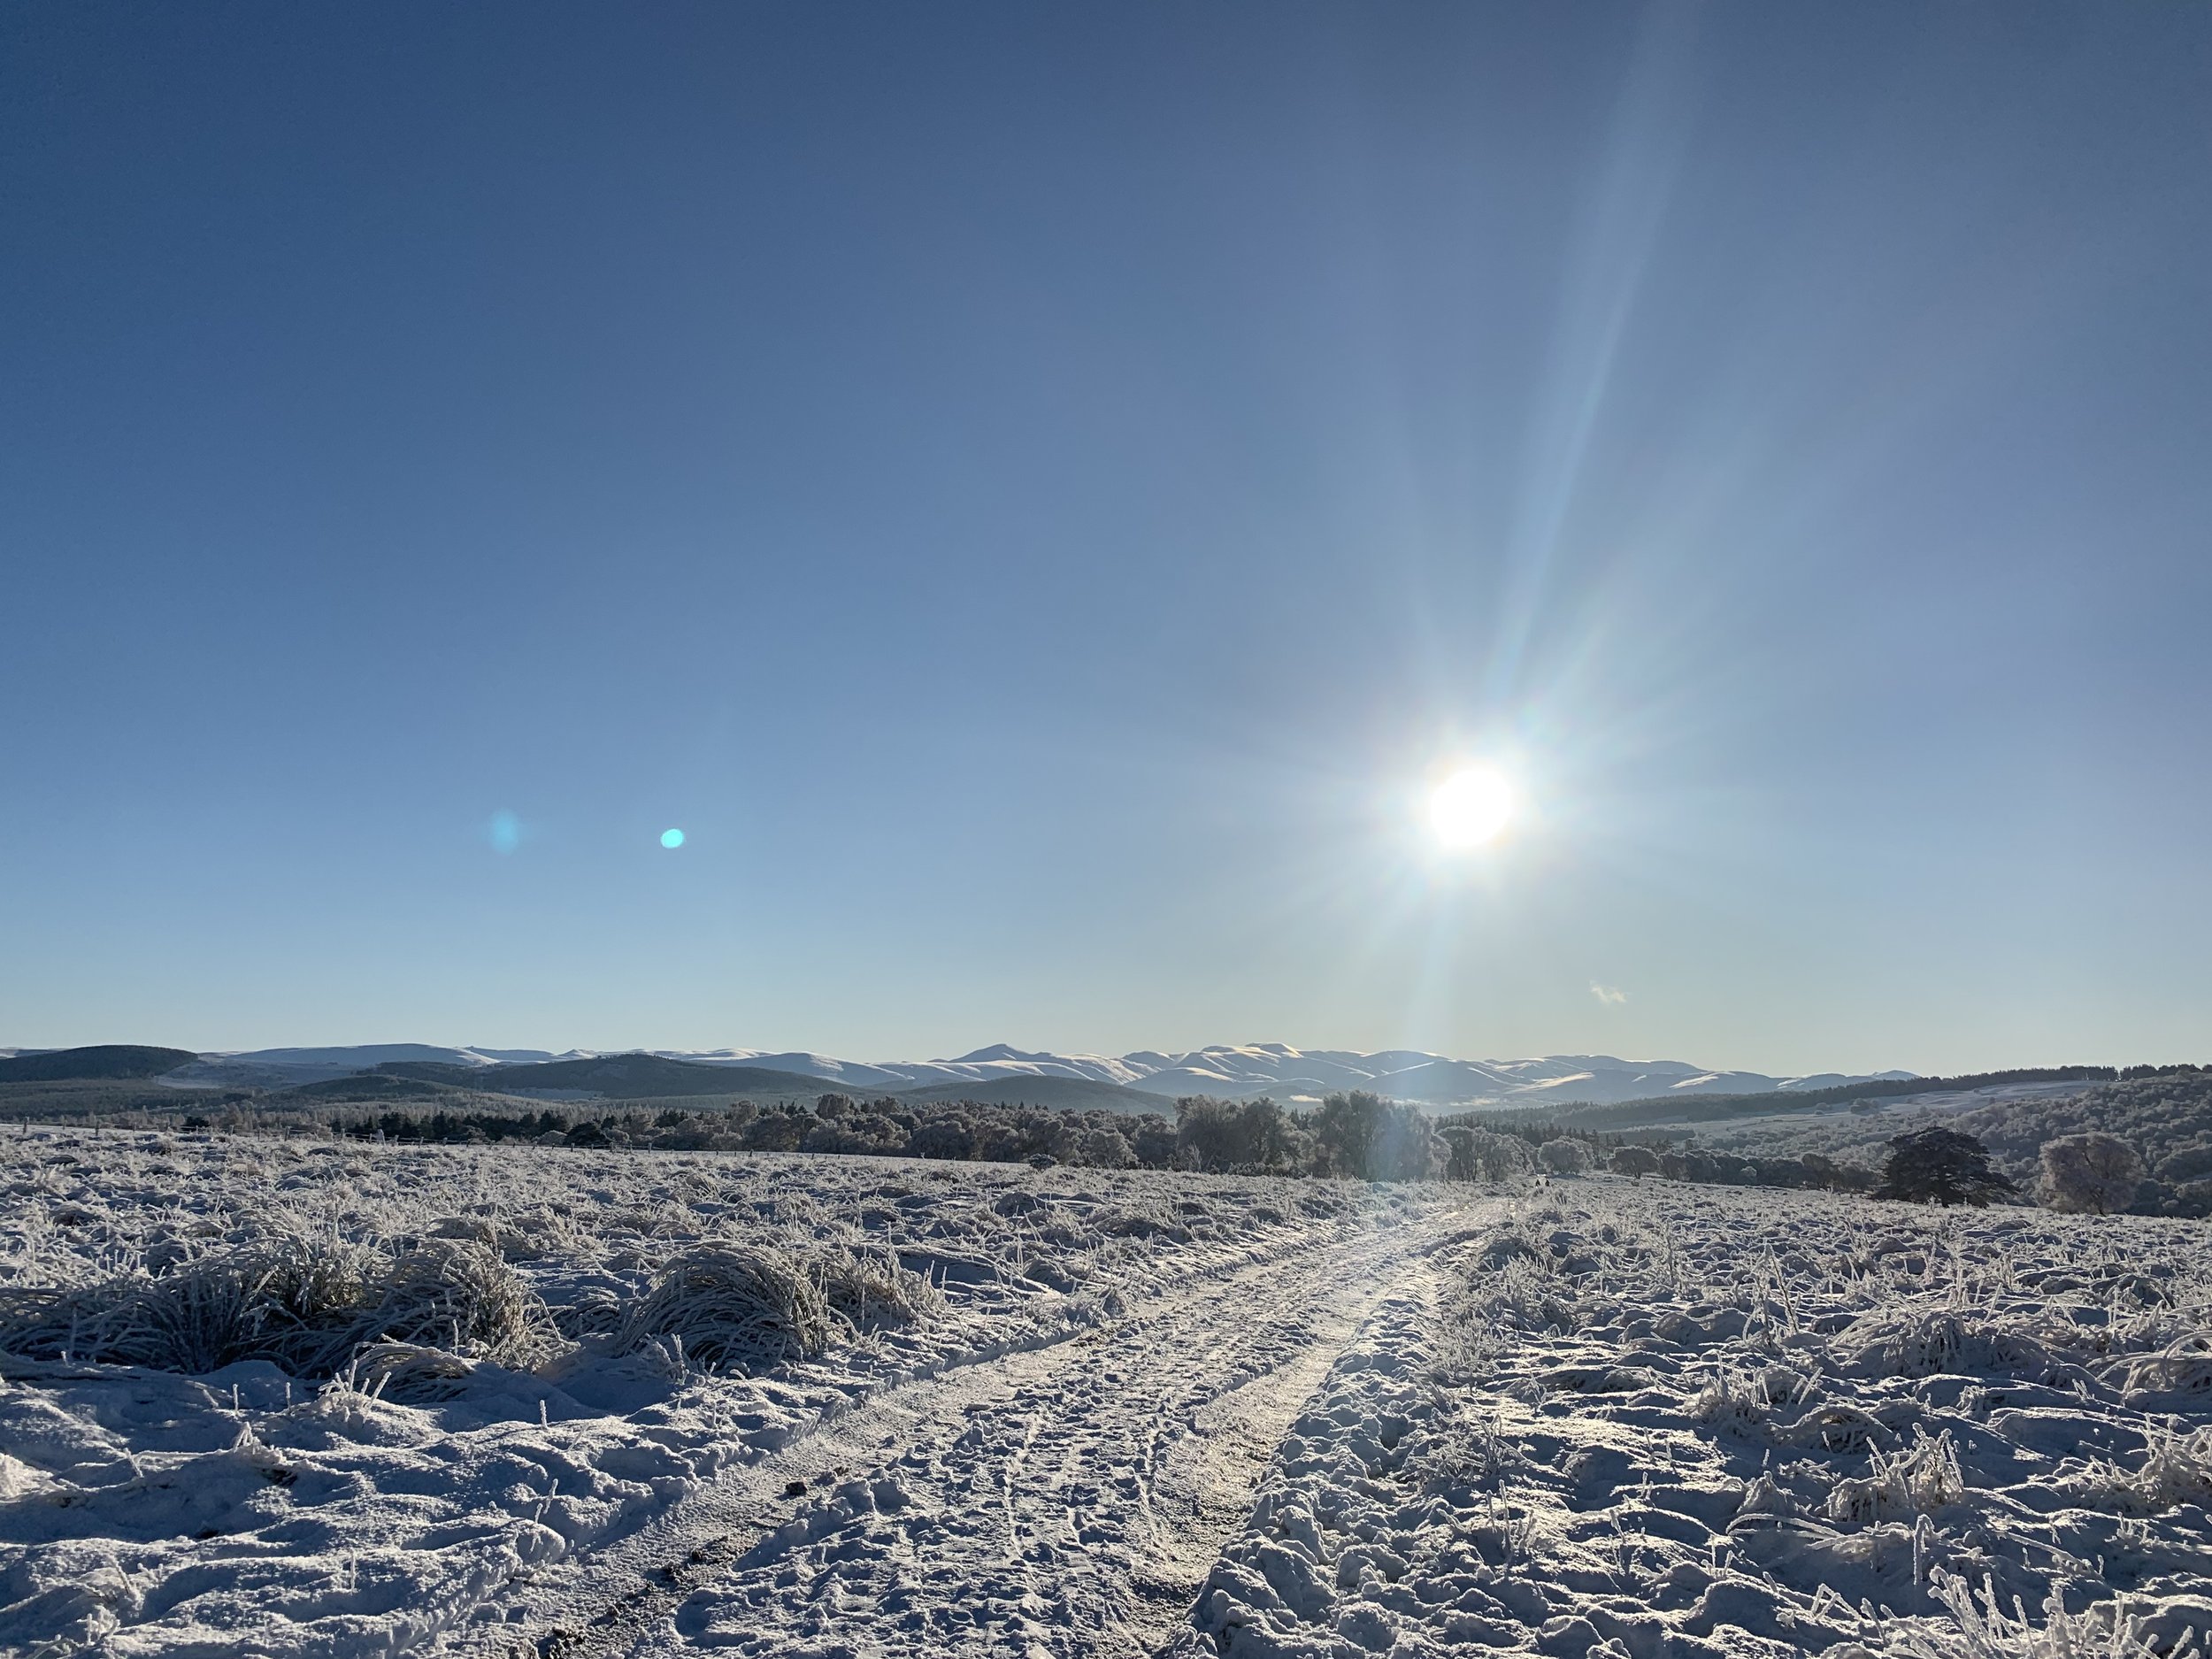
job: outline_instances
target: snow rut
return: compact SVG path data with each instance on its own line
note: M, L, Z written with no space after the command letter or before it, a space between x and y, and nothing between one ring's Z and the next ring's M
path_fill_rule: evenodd
M577 1596L508 1625L506 1648L556 1655L665 1655L711 1649L765 1655L979 1652L1051 1655L1148 1655L1185 1618L1222 1542L1241 1525L1272 1449L1363 1319L1417 1267L1427 1229L1408 1225L1350 1233L1333 1245L1265 1260L1130 1302L1106 1323L1056 1342L898 1388L726 1479L588 1573L597 1607Z

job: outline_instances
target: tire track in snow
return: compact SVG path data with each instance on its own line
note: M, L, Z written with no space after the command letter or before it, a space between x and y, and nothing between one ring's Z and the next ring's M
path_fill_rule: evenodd
M558 1659L658 1659L710 1650L768 1655L984 1652L1048 1655L1148 1655L1187 1613L1223 1541L1242 1523L1255 1487L1282 1434L1374 1306L1420 1263L1431 1225L1371 1223L1344 1236L1133 1300L1117 1319L1049 1343L895 1388L791 1445L728 1474L625 1547L584 1567L594 1593L548 1608L506 1630L500 1649Z

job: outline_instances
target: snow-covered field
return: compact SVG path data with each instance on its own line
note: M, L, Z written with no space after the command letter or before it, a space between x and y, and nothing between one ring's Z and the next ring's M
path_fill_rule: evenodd
M837 1571L785 1580L859 1525L890 1532L867 1583L867 1618L902 1617L911 1639L997 1650L1033 1639L1065 1652L1118 1632L1125 1649L1179 1619L1285 1426L1378 1294L1376 1272L1446 1200L1335 1184L798 1156L419 1148L50 1130L0 1141L0 1652L159 1654L603 1651L639 1640L799 1653L854 1618ZM743 1268L763 1256L797 1271L766 1308Z
M2177 1654L2212 1627L2212 1255L2202 1223L2059 1217L2020 1210L1944 1213L1816 1194L1632 1185L1612 1179L1561 1183L1477 1233L1385 1303L1285 1441L1243 1535L1227 1548L1199 1606L1197 1626L1228 1655L1417 1654L1469 1645L1564 1655L1778 1655L1828 1651L1987 1656Z
M1471 1645L1569 1654L2163 1653L2212 1617L2212 1270L2203 1225L1997 1211L1946 1215L1816 1194L1575 1179L1531 1193L825 1157L365 1146L40 1130L0 1143L0 1653L16 1654L1424 1654ZM2124 1594L2137 1647L2110 1648L2111 1612Z

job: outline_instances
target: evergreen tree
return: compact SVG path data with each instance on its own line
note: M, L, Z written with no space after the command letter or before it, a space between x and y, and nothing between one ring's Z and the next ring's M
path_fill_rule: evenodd
M1881 1182L1874 1195L1878 1198L1951 1206L1962 1204L1985 1207L1995 1198L2016 1195L2017 1188L2011 1180L1991 1168L1987 1150L1978 1139L1940 1127L1932 1127L1893 1137Z

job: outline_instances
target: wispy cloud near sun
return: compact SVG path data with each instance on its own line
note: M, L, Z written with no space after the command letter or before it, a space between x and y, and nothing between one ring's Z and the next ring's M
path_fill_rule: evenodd
M1620 988L1593 981L1589 987L1592 995L1602 1004L1608 1007L1617 1007L1628 1002L1628 994Z

